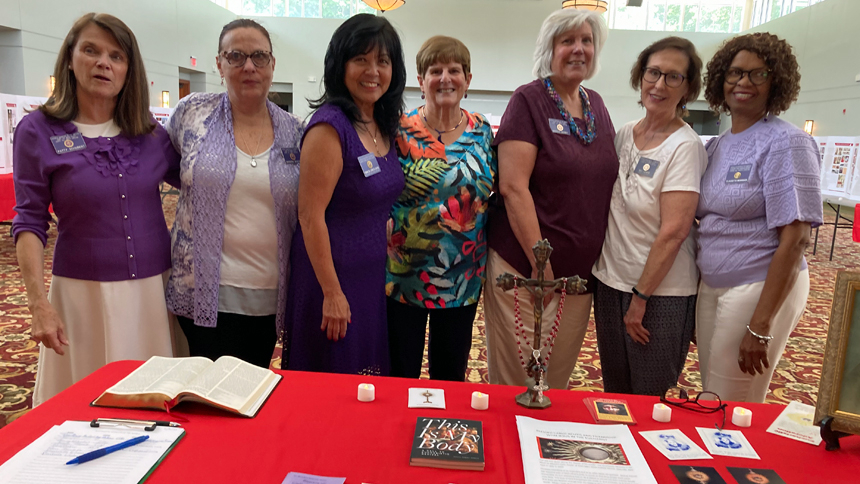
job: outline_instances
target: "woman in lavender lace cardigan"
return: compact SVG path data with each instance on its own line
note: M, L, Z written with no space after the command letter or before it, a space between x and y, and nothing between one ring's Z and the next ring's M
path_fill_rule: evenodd
M809 276L803 253L809 241L810 229L823 223L818 150L812 137L776 116L798 98L800 77L798 65L790 45L770 33L756 33L733 38L725 43L708 64L705 95L712 109L731 114L731 129L706 145L710 163L703 177L697 215L700 219L698 264L701 274L697 312L697 332L699 359L704 390L718 394L723 400L763 402L773 375L789 336L803 313L809 290Z
M287 286L290 246L297 220L296 207L299 167L298 145L302 131L302 121L266 100L276 65L268 32L253 20L239 19L227 24L220 34L217 64L228 92L220 94L198 93L181 100L169 122L168 131L175 147L182 154L181 169L182 186L172 237L173 270L167 289L168 306L177 316L188 341L191 355L215 358L228 354L263 367L269 366L279 331L282 327Z

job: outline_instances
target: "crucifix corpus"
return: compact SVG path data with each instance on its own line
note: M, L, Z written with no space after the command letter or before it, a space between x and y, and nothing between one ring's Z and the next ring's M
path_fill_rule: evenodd
M558 331L566 294L582 294L586 289L586 281L577 276L565 277L548 281L544 279L546 265L553 250L546 238L537 242L533 248L537 271L537 279L522 278L509 273L502 274L497 278L496 285L506 291L514 289L514 329L517 340L519 359L527 375L526 381L527 391L516 397L516 402L524 407L544 409L551 405L549 398L542 393L549 388L545 381L547 368ZM519 309L519 287L525 288L534 297L534 341L533 345L527 340ZM553 326L541 347L544 296L557 290L561 290L561 295ZM522 354L527 351L530 355L527 361ZM543 350L547 350L545 358L541 354Z

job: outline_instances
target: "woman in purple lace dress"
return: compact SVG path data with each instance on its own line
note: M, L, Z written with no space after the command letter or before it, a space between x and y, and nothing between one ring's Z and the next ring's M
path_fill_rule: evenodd
M325 57L324 95L311 106L317 109L308 124L303 138L298 199L299 225L293 240L290 262L291 273L286 310L282 369L386 375L389 369L386 318L385 272L387 248L386 226L390 209L404 187L404 177L392 142L403 110L402 99L406 76L401 44L396 32L386 19L361 13L344 22L333 35Z

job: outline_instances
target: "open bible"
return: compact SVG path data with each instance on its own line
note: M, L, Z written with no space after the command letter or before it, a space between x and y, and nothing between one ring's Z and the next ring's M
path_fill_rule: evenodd
M91 404L98 406L133 408L149 408L165 410L183 401L192 401L202 403L244 416L253 417L266 400L282 377L271 370L252 365L234 357L222 356L214 362L205 357L169 358L154 356L133 372L103 393Z

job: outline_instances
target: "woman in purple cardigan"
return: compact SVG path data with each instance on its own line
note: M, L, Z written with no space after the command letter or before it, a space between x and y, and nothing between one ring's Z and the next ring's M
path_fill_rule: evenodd
M148 82L135 37L125 24L111 15L90 13L77 20L65 39L55 67L56 87L46 104L20 121L14 145L14 176L17 206L13 229L19 263L26 287L34 340L41 343L34 397L34 407L111 361L174 355L163 284L170 266L168 233L159 197L159 184L163 179L178 187L178 157L164 131L149 114ZM51 204L59 220L50 291L46 296L43 269Z

